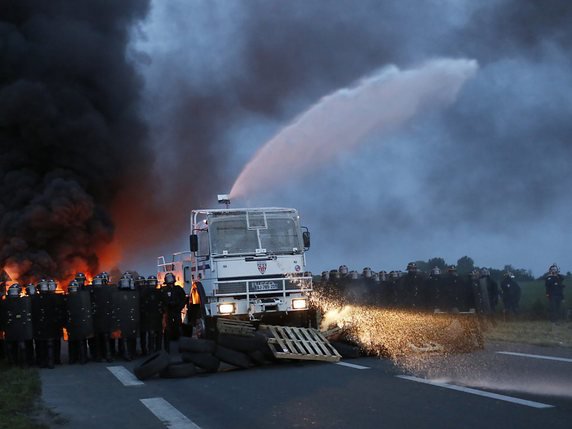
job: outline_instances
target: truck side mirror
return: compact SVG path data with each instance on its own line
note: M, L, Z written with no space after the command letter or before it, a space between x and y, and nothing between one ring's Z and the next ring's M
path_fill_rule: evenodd
M307 250L310 248L310 232L306 229L302 234L304 248Z
M195 234L191 234L190 237L190 250L191 252L195 252L198 251L198 236Z

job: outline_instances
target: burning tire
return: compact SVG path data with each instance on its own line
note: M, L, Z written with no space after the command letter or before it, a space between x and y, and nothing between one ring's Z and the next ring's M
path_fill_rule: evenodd
M225 334L221 334L218 336L217 343L220 346L244 353L248 353L256 351L261 349L267 345L267 337L257 333L251 337L236 335Z
M232 365L242 368L249 368L254 366L252 361L248 355L244 353L233 350L222 346L218 346L214 355L221 360Z
M200 339L185 337L181 337L179 340L179 349L181 352L204 353L213 353L216 348L216 343L212 340Z
M220 360L216 357L209 353L196 353L184 352L182 356L183 361L193 363L197 367L202 369L208 372L216 372L220 365Z
M183 362L181 363L176 363L168 365L164 370L160 372L160 377L165 378L184 378L192 376L196 374L197 370L194 364L189 362Z
M346 343L334 341L330 341L330 343L338 352L343 358L356 358L360 357L360 351L359 347L351 345Z
M169 355L165 351L161 350L153 354L137 366L133 370L135 376L140 380L145 380L159 373L165 369L169 364Z

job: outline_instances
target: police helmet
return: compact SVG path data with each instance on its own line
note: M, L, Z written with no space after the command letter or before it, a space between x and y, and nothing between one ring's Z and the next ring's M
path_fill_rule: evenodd
M407 265L406 270L409 272L416 272L417 270L417 265L413 262L409 262Z
M147 278L146 285L153 288L156 288L158 283L157 278L157 277L152 275Z
M340 265L338 272L343 276L347 275L349 271L347 266L345 265Z
M556 263L553 263L549 268L549 273L554 275L559 273L560 271L560 270Z
M359 277L359 275L357 271L353 270L352 269L349 273L349 275L350 279L355 280L357 280Z
M454 265L450 265L448 268L448 272L456 272L457 270L456 266Z
M146 284L146 280L144 276L139 275L135 280L135 286L137 286L139 288L144 287Z
M56 284L55 280L51 279L49 279L47 283L48 283L48 291L51 292L55 292L57 288L57 284Z
M436 266L431 269L431 273L433 276L437 276L441 274L441 271L439 267Z
M392 270L391 272L390 270L389 277L394 279L399 278L399 271Z
M381 281L386 281L388 276L388 273L384 270L380 270L378 274L380 282Z
M329 280L329 272L327 271L322 271L321 275L321 279L325 281Z
M86 281L86 277L84 273L80 272L78 272L75 277L75 279L77 282L79 286L84 286L84 285Z
M164 281L165 284L170 285L174 284L176 281L176 279L173 273L171 272L169 272L165 274Z
M29 283L26 287L25 291L28 296L34 295L37 293L35 285L33 283Z
M118 289L125 290L129 290L134 289L134 282L132 277L123 275L119 280L118 285Z
M92 280L92 285L95 287L100 287L104 286L107 282L105 280L101 275L96 275Z
M21 288L19 284L17 283L15 283L10 286L7 292L7 296L10 297L20 297L21 292Z
M68 293L74 293L78 292L80 286L80 282L79 282L75 279L71 281L68 286Z
M370 267L367 267L363 268L362 274L364 278L368 279L372 277L372 271Z
M39 283L38 281L37 288L40 293L47 292L49 291L48 283L47 280L43 279L41 279Z

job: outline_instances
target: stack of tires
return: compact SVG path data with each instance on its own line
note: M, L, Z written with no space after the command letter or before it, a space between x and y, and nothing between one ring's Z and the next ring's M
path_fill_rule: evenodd
M176 345L174 343L170 348L172 354L160 351L150 356L134 368L134 375L141 380L145 380L157 375L164 378L183 378L202 373L210 373L232 369L244 369L267 364L273 361L274 357L267 344L267 337L257 332L252 336L244 336L225 334L219 334L216 341L207 339L198 339L187 337L181 337Z

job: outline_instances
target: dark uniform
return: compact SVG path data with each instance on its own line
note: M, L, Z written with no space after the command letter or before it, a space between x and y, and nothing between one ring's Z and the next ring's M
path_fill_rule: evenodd
M66 305L66 319L65 324L68 335L68 363L73 364L77 363L84 364L88 362L88 340L94 338L94 329L91 299L91 291L84 286L80 288L80 283L75 280L70 283L65 299Z
M91 358L95 360L100 361L104 359L111 363L112 359L111 344L111 334L115 327L113 316L113 295L115 287L108 284L104 277L96 276L92 282L92 305L94 328L94 340L90 345L90 350Z
M125 275L118 281L118 287L113 296L114 304L114 316L115 328L119 333L119 350L125 360L130 361L135 357L136 351L136 344L139 330L140 318L140 313L139 292L135 287L133 278L129 275Z
M548 275L545 281L546 294L549 301L549 311L550 321L554 323L558 322L561 316L561 304L564 298L564 288L565 286L563 282L564 278L559 274L559 270L556 264L553 264L549 269Z
M397 288L397 303L400 308L420 308L422 305L424 278L423 274L418 271L415 263L409 263L407 267L407 274L400 279Z
M36 345L36 356L39 368L52 368L61 362L61 340L64 321L64 302L63 295L56 293L57 286L53 280L46 281L42 281L38 284L39 294L32 296L32 311L34 334L34 338Z
M141 351L143 355L161 350L162 345L163 302L161 290L157 288L157 278L150 275L140 289L140 337Z
M433 310L437 308L439 303L440 293L441 288L443 283L440 269L438 267L434 267L431 271L430 275L426 278L425 283L423 289L423 307L429 310Z
M186 305L187 299L184 289L182 287L175 284L175 276L171 273L167 273L165 276L165 285L161 289L161 296L163 311L163 330L165 349L169 352L169 342L178 340L181 335L182 321L181 316L181 312Z
M21 365L34 363L29 361L29 356L26 356L26 343L33 339L32 310L31 296L20 296L21 288L18 284L13 284L8 289L6 298L2 303L2 307L3 325L5 336L6 355L8 363Z
M518 313L521 290L520 285L516 281L511 273L507 273L504 277L501 283L501 292L505 314L508 317L514 316Z

